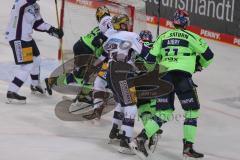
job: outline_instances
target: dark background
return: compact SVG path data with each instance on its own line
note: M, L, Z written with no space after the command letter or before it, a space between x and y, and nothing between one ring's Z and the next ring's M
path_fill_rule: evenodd
M231 35L240 36L240 0L235 0L233 22L229 22L225 20L219 20L216 18L205 16L200 15L193 12L188 11L190 15L190 21L191 25L199 26L200 27L206 29L212 30L217 32L231 34ZM158 16L158 4L156 4L152 1L146 1L146 11L147 15L152 16ZM176 9L174 8L175 6L172 8L163 6L161 2L160 13L160 17L165 18L171 20L171 19L173 16L173 14ZM216 3L220 1L216 0Z

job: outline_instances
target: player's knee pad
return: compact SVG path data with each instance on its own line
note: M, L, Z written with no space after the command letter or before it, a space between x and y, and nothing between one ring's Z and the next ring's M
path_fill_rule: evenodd
M124 112L124 118L135 119L135 117L137 113L137 106L136 105L132 105L130 106L126 106L123 108Z
M30 73L32 71L33 67L33 63L31 63L27 64L21 65L20 70L22 70L22 71Z
M187 92L185 92L178 96L179 99L183 109L187 111L190 110L196 110L200 109L200 104L198 99L197 94L195 90L190 90Z
M189 79L185 79L178 84L176 93L177 93L179 99L182 106L184 110L188 111L189 110L198 110L200 108L200 104L198 98L196 89L195 85L191 79L190 77Z
M173 92L168 95L157 98L156 105L156 109L159 110L174 110L174 94Z
M15 77L16 77L23 82L25 82L27 79L33 66L33 64L31 63L27 64L25 64L20 66L19 70L15 73Z

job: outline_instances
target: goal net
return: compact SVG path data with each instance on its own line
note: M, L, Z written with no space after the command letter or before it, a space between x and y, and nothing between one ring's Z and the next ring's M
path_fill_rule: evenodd
M141 0L65 0L65 5L61 14L63 21L64 36L62 44L62 48L64 59L68 59L73 57L72 49L75 42L79 40L82 35L86 34L98 25L95 14L96 12L96 8L104 5L110 9L111 15L120 14L127 14L130 19L131 28L132 28L134 32L138 33L144 29L148 29L146 22L145 6L145 2ZM58 8L61 8L60 4L62 3L62 0L58 0ZM61 56L58 57L61 58Z

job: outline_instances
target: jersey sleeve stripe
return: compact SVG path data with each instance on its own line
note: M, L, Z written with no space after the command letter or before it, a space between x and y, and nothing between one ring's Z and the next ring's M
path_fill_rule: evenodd
M23 18L25 10L26 7L30 5L27 3L25 4L21 7L19 11L19 15L17 27L16 34L16 39L19 39L19 41L22 37L22 32Z

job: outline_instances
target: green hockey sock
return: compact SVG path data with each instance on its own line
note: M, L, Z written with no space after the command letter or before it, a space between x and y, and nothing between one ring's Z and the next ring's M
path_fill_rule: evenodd
M184 139L187 141L194 143L195 141L196 134L197 128L196 126L186 125L184 125Z
M185 111L185 120L183 129L184 135L184 139L187 141L194 143L195 141L196 134L197 130L197 119L199 116L199 111L197 110L191 110L189 111Z

